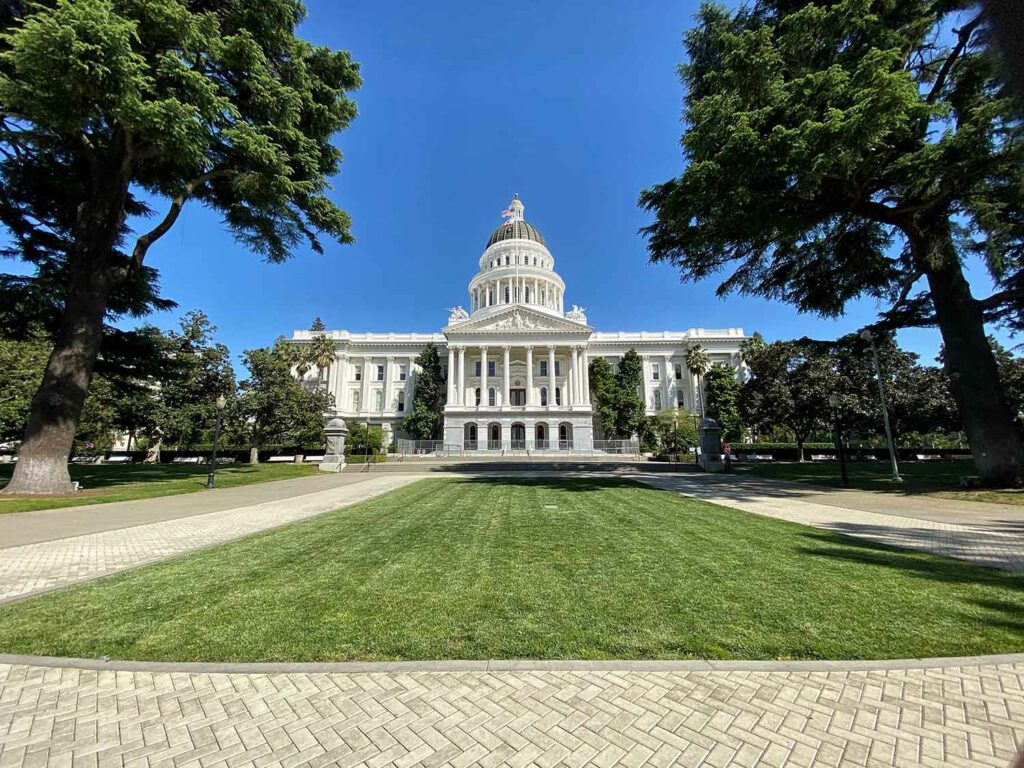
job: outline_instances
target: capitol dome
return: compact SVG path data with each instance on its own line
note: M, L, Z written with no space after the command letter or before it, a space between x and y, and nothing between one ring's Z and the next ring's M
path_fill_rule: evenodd
M501 241L519 239L530 240L546 246L546 242L543 236L536 227L523 220L511 220L498 226L491 235L487 243L487 248Z
M524 206L516 194L508 209L503 213L509 218L494 230L487 243L487 249L499 242L509 240L527 240L536 242L546 247L546 241L538 229L523 219Z

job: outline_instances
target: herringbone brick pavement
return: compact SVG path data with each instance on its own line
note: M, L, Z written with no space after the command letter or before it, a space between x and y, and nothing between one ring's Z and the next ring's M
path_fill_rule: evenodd
M609 766L877 766L1006 766L1024 737L1024 663L983 666L817 672L751 671L690 672L592 671L225 674L115 671L0 665L0 766L370 766Z

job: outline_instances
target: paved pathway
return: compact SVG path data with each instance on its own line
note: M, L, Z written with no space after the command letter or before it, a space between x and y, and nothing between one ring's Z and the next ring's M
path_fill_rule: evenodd
M525 765L730 766L1006 766L1024 739L1024 655L988 659L862 663L682 662L624 663L451 662L420 665L295 665L234 667L0 658L0 768L13 765L292 766L306 765L411 766ZM215 544L343 506L421 478L423 474L383 473L374 476L315 478L140 502L111 518L94 516L98 507L74 511L74 526L101 528L59 540L59 517L40 513L6 516L27 521L21 533L30 542L0 550L0 594L12 598ZM1013 510L978 520L952 506L896 502L880 494L848 494L733 477L643 475L644 482L742 509L872 539L1020 570L1023 559Z
M251 503L248 494L231 494L234 489L177 497L130 502L146 512L168 501L173 502L175 509L184 510L180 500L189 500L199 513L116 529L0 549L0 603L163 559L189 551L225 542L356 503L422 478L411 474L367 475L354 477L334 476L334 488L301 493L309 488L299 485L288 485L289 495L260 503ZM103 518L107 504L88 508L94 516ZM6 514L17 525L21 517L38 513ZM23 523L31 531L37 516ZM45 518L43 528L52 528L54 522ZM204 505L214 507L215 511L202 511ZM281 489L275 489L270 495L278 495Z
M637 479L655 487L673 491L744 511L811 526L894 546L949 556L1011 571L1024 571L1024 508L912 497L895 497L886 493L826 490L795 483L783 483L733 475L638 475ZM985 514L974 515L978 506Z
M985 664L962 662L950 666L897 669L746 670L712 671L613 669L586 671L478 670L260 674L234 674L104 670L0 664L0 766L397 766L672 766L964 766L1007 766L1024 738L1024 656L1015 663Z

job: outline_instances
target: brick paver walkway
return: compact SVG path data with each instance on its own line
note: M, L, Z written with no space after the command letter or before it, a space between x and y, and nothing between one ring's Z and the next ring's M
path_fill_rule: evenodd
M367 475L365 481L273 501L84 535L0 549L0 603L38 592L105 575L200 548L220 543L350 505L422 478L415 475L392 474L376 476ZM98 515L103 514L98 506L91 509ZM144 500L151 504L160 500Z
M419 671L380 673L223 674L89 670L0 664L0 766L335 766L614 766L902 766L1007 766L1024 737L1024 662L995 665L905 669L795 671Z
M890 500L882 493L846 493L842 491L821 492L796 485L735 476L690 474L686 475L638 475L636 479L655 487L674 491L714 503L757 514L820 528L893 546L939 554L1011 571L1024 571L1024 531L987 523L969 524L970 515L966 513L959 516L964 522L958 523L915 515L914 504L936 504L928 500ZM874 501L877 508L891 511L877 512L862 509L865 497ZM958 502L944 501L945 506L955 508ZM958 519L947 512L945 519Z

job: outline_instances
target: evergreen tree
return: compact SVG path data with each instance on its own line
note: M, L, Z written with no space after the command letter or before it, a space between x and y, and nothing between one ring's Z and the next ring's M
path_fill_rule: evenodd
M742 387L733 368L721 364L710 367L703 377L703 389L707 415L718 423L722 430L723 439L733 441L742 440L743 432L738 403L738 398Z
M414 361L417 369L415 376L412 412L403 421L403 429L411 438L426 440L439 440L443 438L443 410L447 400L446 383L442 373L440 357L436 346L431 342L421 352Z
M218 396L230 397L235 391L235 375L227 347L213 340L217 329L202 311L194 311L186 314L180 321L180 331L168 333L169 354L175 362L175 377L160 383L160 408L156 419L167 444L182 448L188 448L211 439L217 415L216 400Z
M732 269L718 292L738 291L792 303L802 311L839 316L849 301L866 296L891 302L883 320L887 326L936 325L946 346L945 366L980 476L991 484L1021 482L1024 457L986 337L985 322L996 320L1024 325L1024 140L1022 124L986 38L983 12L974 3L861 0L826 2L762 0L732 12L706 4L685 39L689 61L679 69L686 89L682 146L687 164L681 176L641 193L641 204L657 216L646 230L652 260L677 265L684 280L699 280ZM985 298L973 297L962 263L971 253L982 256L997 290Z
M589 381L591 401L596 422L600 429L601 439L614 439L617 435L616 421L617 413L617 386L611 365L604 357L593 357L589 363Z
M260 348L244 351L244 362L250 375L240 383L237 399L230 405L231 434L249 446L251 463L258 463L258 450L274 446L322 446L325 441L324 429L325 414L333 408L333 396L321 390L307 390L293 377L287 357L274 349Z
M630 349L621 357L615 379L616 390L615 401L616 406L615 427L616 437L627 438L637 434L642 440L649 431L649 422L646 416L646 408L643 392L643 362L634 349Z
M328 179L340 168L341 153L330 140L354 118L355 107L346 94L359 86L358 68L347 54L308 44L294 35L306 11L298 0L171 2L164 0L42 0L31 3L4 3L0 23L0 223L11 233L14 253L52 278L62 300L54 347L33 403L15 473L5 492L66 493L72 489L66 463L104 335L104 322L118 303L137 306L156 297L155 272L144 264L149 249L174 226L184 206L193 200L217 211L242 245L274 262L285 260L302 240L322 252L318 233L341 243L350 242L349 217L327 197ZM154 223L142 225L159 208Z

